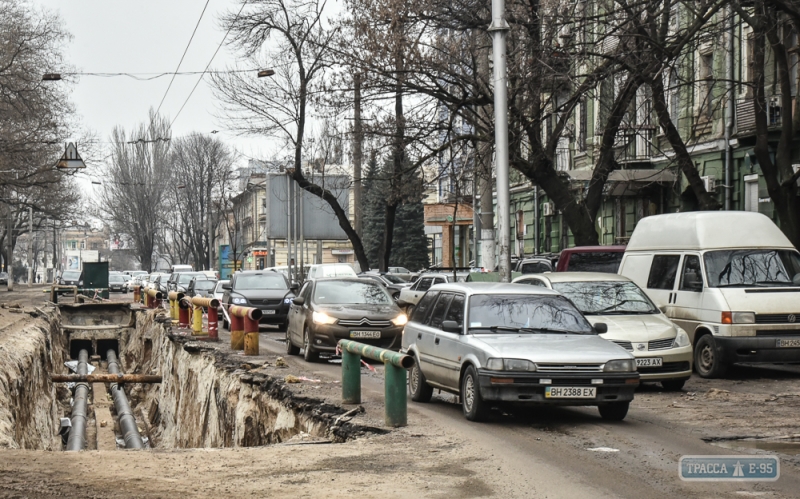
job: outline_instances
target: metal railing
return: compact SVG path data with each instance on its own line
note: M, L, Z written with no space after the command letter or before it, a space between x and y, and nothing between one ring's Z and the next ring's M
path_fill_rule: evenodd
M414 366L414 361L412 357L389 350L349 340L341 339L338 344L342 352L342 399L345 404L361 404L361 358L364 357L384 363L385 383L385 424L392 427L407 426L407 370Z

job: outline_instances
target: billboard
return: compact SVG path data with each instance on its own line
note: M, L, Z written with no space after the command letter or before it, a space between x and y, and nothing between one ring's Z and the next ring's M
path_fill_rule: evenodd
M329 204L320 198L299 188L296 182L285 174L268 174L266 184L266 206L262 206L266 216L266 233L268 239L286 239L288 226L287 213L290 209L293 214L297 214L295 231L299 234L299 215L302 211L302 224L304 238L308 240L347 240L346 236ZM349 213L349 192L351 179L343 174L309 179L333 193L341 207ZM291 203L288 196L291 195Z
M66 250L63 264L64 270L82 270L83 266L83 262L99 262L99 252L96 250Z

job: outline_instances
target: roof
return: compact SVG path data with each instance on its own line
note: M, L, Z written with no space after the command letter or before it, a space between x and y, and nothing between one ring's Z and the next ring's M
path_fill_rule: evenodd
M557 292L541 287L526 286L510 283L470 282L458 283L436 284L430 288L431 290L452 291L462 292L468 294L543 294L545 295L558 294Z
M617 274L596 272L557 272L535 275L527 274L520 278L528 278L535 277L547 279L552 283L563 282L606 282L611 281L628 282L632 281L628 278Z
M597 246L582 246L562 249L561 254L568 253L581 253L604 252L623 252L626 250L626 246L620 245L601 245Z
M628 243L626 251L661 250L696 250L750 248L778 248L795 249L790 241L776 225L766 216L760 213L739 211L719 212L704 211L658 215L647 217L639 221Z

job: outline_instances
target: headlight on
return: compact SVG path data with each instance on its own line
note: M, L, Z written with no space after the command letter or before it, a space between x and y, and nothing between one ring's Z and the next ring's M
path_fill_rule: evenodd
M400 315L390 321L396 326L402 326L406 324L407 324L408 320L407 316L404 314L400 314Z
M84 284L82 280L80 280L79 282L78 280L78 285L81 286L85 285Z
M635 371L636 367L634 359L625 359L621 360L613 360L605 363L604 372L628 372Z
M232 303L239 305L242 305L247 303L247 300L244 298L233 298L231 299Z
M689 345L690 341L687 333L682 329L678 328L678 332L675 339L673 343L673 348L684 347Z
M314 323L327 325L328 324L334 324L338 319L331 317L324 313L314 311L312 317Z

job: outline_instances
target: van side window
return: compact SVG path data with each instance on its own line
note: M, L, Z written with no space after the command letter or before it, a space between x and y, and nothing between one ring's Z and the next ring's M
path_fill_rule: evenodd
M677 273L680 255L654 255L647 283L647 287L651 289L664 289L673 290L675 281Z
M681 275L680 290L699 292L703 290L703 282L699 257L695 255L687 255L684 259L683 270Z
M438 291L428 291L421 299L418 303L413 312L410 320L415 322L424 323L427 315L431 306L435 301L439 293Z

